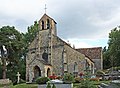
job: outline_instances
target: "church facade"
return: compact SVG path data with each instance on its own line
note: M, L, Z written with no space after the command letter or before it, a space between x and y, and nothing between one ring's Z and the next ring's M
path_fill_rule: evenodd
M94 63L91 59L87 57L83 54L79 52L61 39L57 36L57 32L56 25L57 23L50 17L46 14L45 13L39 21L39 30L37 34L35 39L33 41L29 46L28 48L29 50L27 54L26 61L26 80L27 82L31 82L38 77L41 76L43 77L44 76L46 77L51 75L54 73L55 75L59 75L63 76L65 72L71 73L75 75L77 75L80 73L85 71L87 65L88 66L89 66L92 73L94 73Z

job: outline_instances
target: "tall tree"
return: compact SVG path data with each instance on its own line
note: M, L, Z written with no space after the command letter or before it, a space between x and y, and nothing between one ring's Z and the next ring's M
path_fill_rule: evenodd
M25 45L24 46L24 57L26 57L26 52L27 54L29 44L33 41L36 36L38 32L38 22L36 21L35 20L34 25L29 26L27 30L28 30L25 34L21 34L23 35L23 40Z
M20 32L19 32L14 28L16 27L5 26L1 28L0 29L0 44L1 58L3 67L2 65L3 77L4 80L6 77L6 71L7 67L6 69L6 63L9 64L11 65L9 66L14 66L15 63L18 63L19 59L21 56L21 52L23 48L22 34L21 36ZM6 52L5 54L5 50L6 48Z
M116 66L120 66L120 28L118 27L114 28L113 31L112 29L110 34L109 32L109 39L108 46L109 44L108 48L109 56L111 61L111 65L115 67Z
M110 68L111 66L110 55L107 48L106 49L106 45L103 49L103 68L106 69Z

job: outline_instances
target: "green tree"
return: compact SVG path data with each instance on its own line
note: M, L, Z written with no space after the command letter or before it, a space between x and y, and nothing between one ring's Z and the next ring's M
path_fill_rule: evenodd
M11 71L12 67L15 68L17 67L17 63L19 63L19 59L22 57L22 53L21 53L23 49L24 43L23 45L22 36L20 33L21 32L19 32L14 28L16 27L4 26L1 28L0 29L0 47L1 55L2 65L3 79L7 78L6 77L6 68L7 70L7 71ZM4 53L3 46L5 46L6 50L7 50L7 54ZM11 69L7 69L6 63L8 64Z
M24 39L23 37L25 44L26 42L26 46L27 48L29 44L33 41L36 36L38 32L38 24L36 20L34 23L34 25L29 26L27 30L29 30L24 34L23 35Z
M110 55L107 48L105 46L103 49L103 68L106 69L110 68L111 66Z
M24 58L26 58L26 54L28 51L28 47L32 41L33 41L36 36L38 32L38 22L36 21L35 20L34 25L29 26L27 30L29 30L25 33L26 34L22 33L22 38L24 42L24 49L23 54Z
M110 34L109 32L109 40L108 44L109 46L108 47L109 57L111 61L111 65L115 67L116 66L120 66L120 59L119 61L120 55L120 28L118 27L114 28L113 31L112 29Z
M52 88L56 88L55 84L53 82L53 84Z

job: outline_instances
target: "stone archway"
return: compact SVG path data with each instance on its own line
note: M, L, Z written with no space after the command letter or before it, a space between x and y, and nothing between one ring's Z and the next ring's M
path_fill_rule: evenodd
M47 77L51 75L51 71L49 67L47 70Z
M39 78L37 77L41 76L41 71L39 67L37 66L35 66L34 69L34 79Z

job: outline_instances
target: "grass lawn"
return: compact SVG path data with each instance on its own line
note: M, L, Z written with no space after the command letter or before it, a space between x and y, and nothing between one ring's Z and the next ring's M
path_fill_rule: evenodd
M37 88L37 85L39 84L30 84L22 83L24 84L20 84L9 87L11 88Z
M10 88L37 88L38 84L30 84L22 83L24 84L13 85L15 86L11 85ZM91 81L92 84L96 85L96 86L101 84L102 83L106 83L107 84L111 82L109 81ZM75 83L73 84L74 88L75 88L79 85L81 84L79 83Z
M102 83L108 84L112 81L91 81L91 83L97 86L101 84ZM75 83L73 84L74 88L75 88L79 85L81 84L79 83Z

